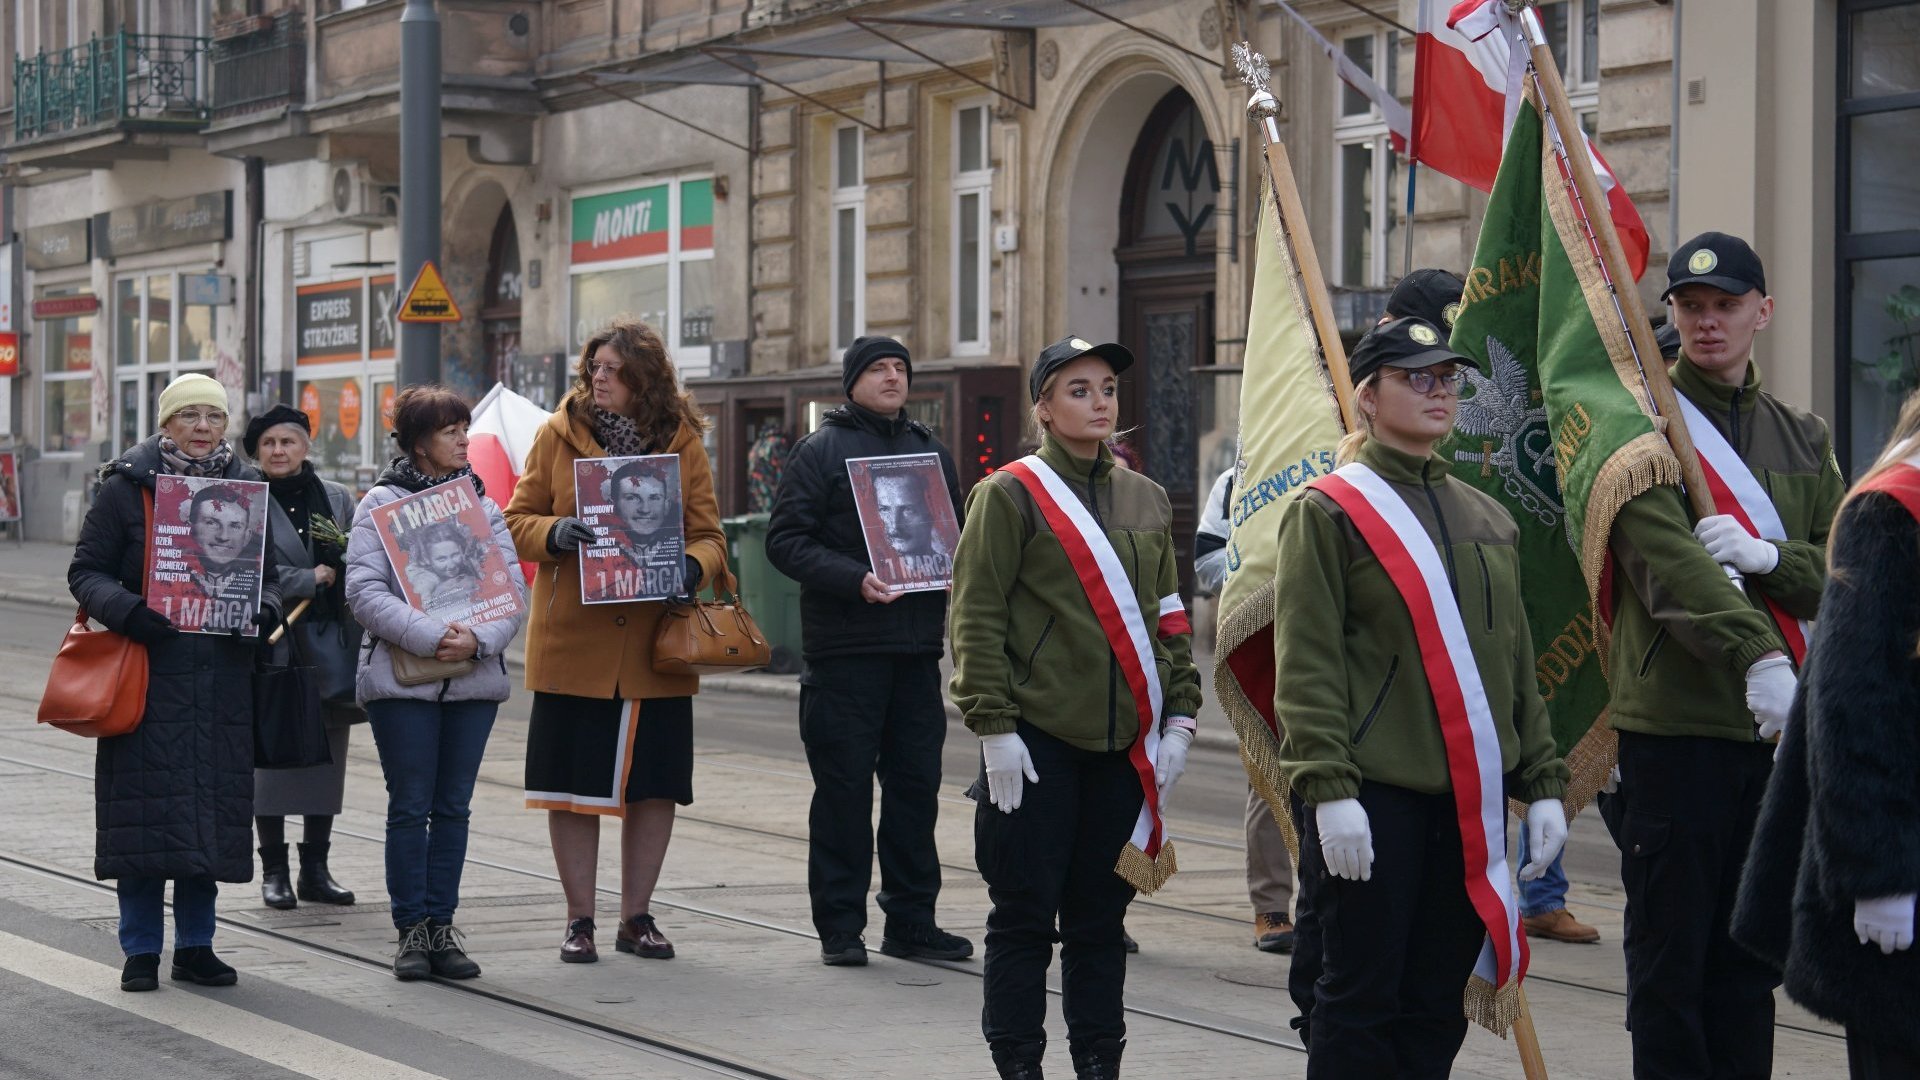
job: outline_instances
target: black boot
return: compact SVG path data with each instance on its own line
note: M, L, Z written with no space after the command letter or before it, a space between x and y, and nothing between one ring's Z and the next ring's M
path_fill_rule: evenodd
M287 843L260 847L258 851L261 857L262 875L261 889L263 902L270 908L285 910L297 908L297 901L290 881Z
M1042 1064L1045 1048L1045 1042L1004 1047L992 1050L992 1055L1000 1080L1043 1080Z
M175 948L170 975L173 981L189 982L203 986L228 986L237 983L237 971L218 959L210 946Z
M128 956L123 967L121 990L131 992L153 991L158 987L158 967L160 958L158 953L145 953Z
M336 905L351 905L355 903L355 895L332 879L327 864L330 842L299 844L300 872L297 885L298 899ZM284 867L284 845L282 851L282 866Z
M1120 1059L1126 1040L1109 1038L1070 1044L1070 1051L1078 1080L1117 1080L1120 1075Z
M399 940L393 963L393 971L396 978L403 981L413 981L427 978L432 973L429 955L433 940L431 919L423 919L411 925L399 928Z
M428 956L432 973L442 978L460 980L475 978L481 974L481 967L465 953L462 945L463 933L449 923L442 923L435 920L431 928L431 946Z

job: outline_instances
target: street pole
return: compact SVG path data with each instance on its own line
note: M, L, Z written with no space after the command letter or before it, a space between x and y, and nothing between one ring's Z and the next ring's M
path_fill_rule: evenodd
M407 0L401 20L401 187L399 276L396 295L403 297L427 261L439 262L441 251L441 32L433 0ZM440 325L428 322L400 322L398 384L403 387L440 381Z

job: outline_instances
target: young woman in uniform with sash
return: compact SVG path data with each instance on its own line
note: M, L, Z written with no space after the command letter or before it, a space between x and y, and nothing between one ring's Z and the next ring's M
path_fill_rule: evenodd
M1451 432L1468 359L1449 350L1435 325L1402 317L1374 327L1350 356L1359 426L1342 441L1337 471L1312 481L1279 518L1275 624L1275 714L1283 724L1282 768L1307 808L1301 828L1300 876L1313 876L1325 941L1324 970L1316 983L1308 1077L1446 1077L1465 1035L1463 996L1474 1017L1502 1031L1515 1015L1526 952L1506 850L1506 800L1525 801L1532 858L1520 875L1530 881L1552 863L1567 835L1562 802L1569 772L1556 751L1534 676L1535 659L1521 596L1516 526L1505 509L1485 494L1453 479L1433 447Z
M972 488L956 555L950 628L955 665L951 694L982 745L983 771L974 786L976 857L991 899L985 946L983 1030L1001 1077L1039 1080L1045 1044L1046 978L1058 923L1066 1023L1074 1071L1083 1080L1115 1079L1124 1043L1124 913L1136 890L1152 892L1175 870L1160 811L1184 764L1202 694L1191 658L1191 628L1181 602L1168 495L1141 473L1116 468L1106 444L1118 418L1117 376L1134 362L1127 348L1069 337L1043 350L1029 377L1035 421L1045 434L1039 452L1000 469Z

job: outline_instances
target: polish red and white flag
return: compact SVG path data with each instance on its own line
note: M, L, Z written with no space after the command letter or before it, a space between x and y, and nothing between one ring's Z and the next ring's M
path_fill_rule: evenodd
M551 414L531 401L497 382L474 408L469 428L469 462L486 487L486 495L504 509L510 500L536 435ZM533 582L534 564L523 561L522 568L528 583Z
M1528 54L1516 41L1521 24L1507 12L1503 0L1459 0L1443 12L1446 0L1421 0L1418 17L1412 117L1411 157L1444 174L1483 191L1491 191L1514 117L1521 106ZM1590 139L1583 138L1635 280L1644 274L1651 246L1647 229L1632 201Z

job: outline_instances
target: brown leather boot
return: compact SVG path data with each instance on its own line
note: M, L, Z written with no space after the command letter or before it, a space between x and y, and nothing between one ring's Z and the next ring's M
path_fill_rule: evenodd
M560 952L560 961L568 963L593 963L599 959L593 937L595 926L592 917L582 917L569 922Z
M631 953L643 958L658 959L671 959L675 954L674 947L659 929L651 914L638 914L623 920L616 937L616 950Z
M1545 914L1523 917L1522 924L1528 936L1546 938L1567 943L1584 944L1599 943L1601 935L1596 928L1581 923L1567 910L1563 908Z
M1286 912L1257 913L1254 920L1255 938L1255 947L1261 951L1272 953L1290 953L1295 942L1295 930Z

